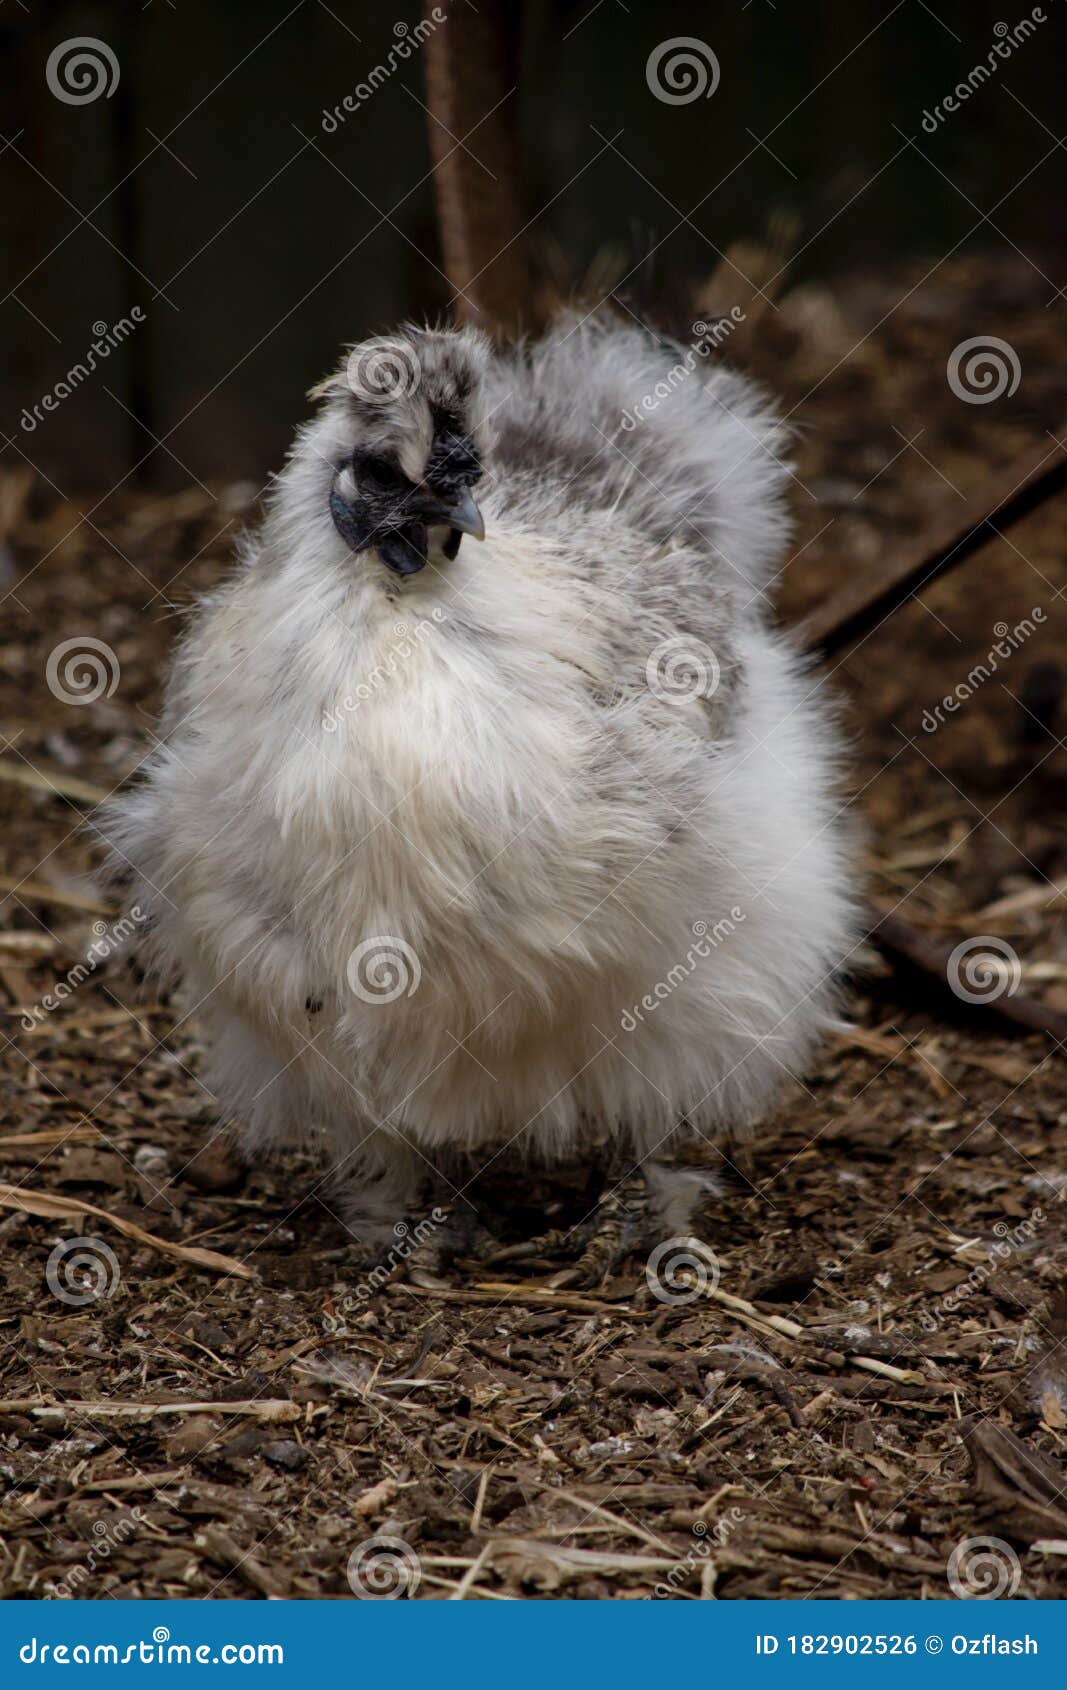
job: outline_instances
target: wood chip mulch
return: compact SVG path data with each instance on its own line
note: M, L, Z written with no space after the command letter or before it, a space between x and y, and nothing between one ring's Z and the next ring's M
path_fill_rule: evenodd
M148 748L179 609L222 574L258 490L245 486L70 501L1 469L0 564L13 591L0 658L0 1014L4 1084L0 1131L0 1595L350 1597L349 1566L384 1536L409 1546L410 1593L422 1598L951 1597L950 1561L970 1538L993 1537L1009 1595L1067 1596L1067 1094L1058 1044L995 1018L871 949L855 991L855 1033L845 1032L740 1163L736 1192L707 1213L723 1294L666 1304L651 1296L639 1261L591 1293L546 1288L559 1263L504 1250L498 1262L457 1262L443 1289L394 1279L369 1292L310 1161L245 1169L215 1140L194 1024L140 983L130 962L105 962L38 1021L25 1013L70 974L102 914L91 880L93 795L121 783ZM1063 606L1067 577L1062 500L1038 509L832 664L854 740L853 792L867 831L871 897L944 946L994 935L1018 955L1024 991L1053 1011L1067 1011L1067 850ZM795 620L1067 418L1061 315L1044 309L1045 284L1023 261L974 258L788 291L732 351L798 409L797 544L782 579L782 615ZM944 380L948 352L980 329L1011 342L1025 372L1017 394L987 407L960 403ZM56 642L86 633L108 642L122 666L115 692L80 710L60 703L44 681ZM584 1175L491 1192L514 1244L584 1213ZM922 719L1034 605L1048 620L933 733ZM99 1241L105 1293L76 1304L55 1295L55 1248L78 1235Z

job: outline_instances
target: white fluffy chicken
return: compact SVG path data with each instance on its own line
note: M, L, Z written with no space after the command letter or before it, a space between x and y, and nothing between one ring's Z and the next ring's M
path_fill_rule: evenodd
M344 1181L347 1218L359 1239L377 1248L446 1167L482 1168L508 1149L547 1163L615 1139L649 1176L661 1232L683 1230L701 1181L668 1177L664 1155L684 1140L722 1145L753 1127L810 1059L834 1011L834 975L853 938L852 852L835 793L835 728L815 684L769 619L766 589L786 545L784 433L771 408L746 378L700 359L683 378L677 347L615 322L569 320L535 345L495 353L478 334L414 329L356 349L341 372L313 391L322 408L300 432L236 576L200 605L174 665L159 748L110 823L116 863L150 912L157 960L180 977L209 1045L208 1080L249 1150L314 1141Z

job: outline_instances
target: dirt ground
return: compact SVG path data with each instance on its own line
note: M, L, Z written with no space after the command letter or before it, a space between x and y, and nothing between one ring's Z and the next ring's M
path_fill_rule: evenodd
M196 1025L143 990L126 962L104 962L38 1017L109 913L93 903L93 795L123 781L149 747L177 610L222 573L258 489L245 486L70 501L7 470L0 491L0 561L11 589L0 656L3 1088L0 1151L0 1593L6 1596L338 1596L375 1583L427 1599L860 1596L1067 1595L1067 1209L1067 1102L1061 1046L867 950L855 985L854 1022L736 1164L735 1194L706 1213L723 1295L652 1296L639 1260L590 1293L547 1288L561 1262L502 1250L496 1262L457 1262L444 1290L393 1279L368 1287L310 1161L243 1170L218 1144L202 1151L216 1114L200 1081ZM1062 493L925 592L833 666L854 743L850 783L867 828L871 896L947 947L983 934L1018 959L1022 993L1067 1011L1067 768L1061 703L1065 566ZM782 581L781 612L789 621L902 543L1067 419L1062 320L1038 271L1016 259L964 259L790 291L740 330L730 354L769 381L797 423L796 544ZM590 1189L579 1176L542 1185L512 1176L488 1194L513 1244L586 1213ZM1022 367L1018 390L986 405L961 401L945 379L950 350L980 332L1010 343ZM54 697L45 674L57 642L89 634L108 643L122 666L114 691L81 708ZM1032 631L934 732L923 720L1024 617ZM93 1239L101 1295L86 1297L76 1260L56 1247L77 1236Z

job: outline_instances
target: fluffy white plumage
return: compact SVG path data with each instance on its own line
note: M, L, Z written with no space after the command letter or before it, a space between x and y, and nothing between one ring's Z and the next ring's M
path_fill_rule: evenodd
M395 340L418 382L391 400L356 395L342 374L322 385L320 414L301 430L237 575L200 605L174 666L159 750L111 820L115 860L152 916L155 956L181 977L210 1049L207 1079L250 1148L314 1139L345 1174L363 1235L386 1232L436 1158L463 1149L484 1164L508 1144L549 1160L622 1132L641 1158L689 1133L721 1143L753 1126L809 1061L834 1008L834 973L852 938L852 850L835 791L835 729L816 685L769 619L766 588L787 542L783 429L749 381L715 364L677 378L677 349L616 324L568 322L532 347L496 354L477 336L406 329ZM478 492L487 537L445 556L446 527L430 527L428 566L403 577L341 535L329 499L358 497L353 448L387 454L417 483L440 442L442 421L485 466ZM660 382L670 391L634 428L622 421Z

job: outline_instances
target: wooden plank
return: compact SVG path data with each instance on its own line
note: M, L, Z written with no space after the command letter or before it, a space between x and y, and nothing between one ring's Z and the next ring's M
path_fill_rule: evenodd
M1067 433L1066 423L1051 444L1033 447L1000 472L987 478L979 491L962 506L954 503L941 518L924 529L910 545L888 557L878 569L845 587L810 614L800 626L801 643L807 650L827 658L871 630L915 593L951 569L957 567L1005 530L1067 485L1067 447L1060 442Z

